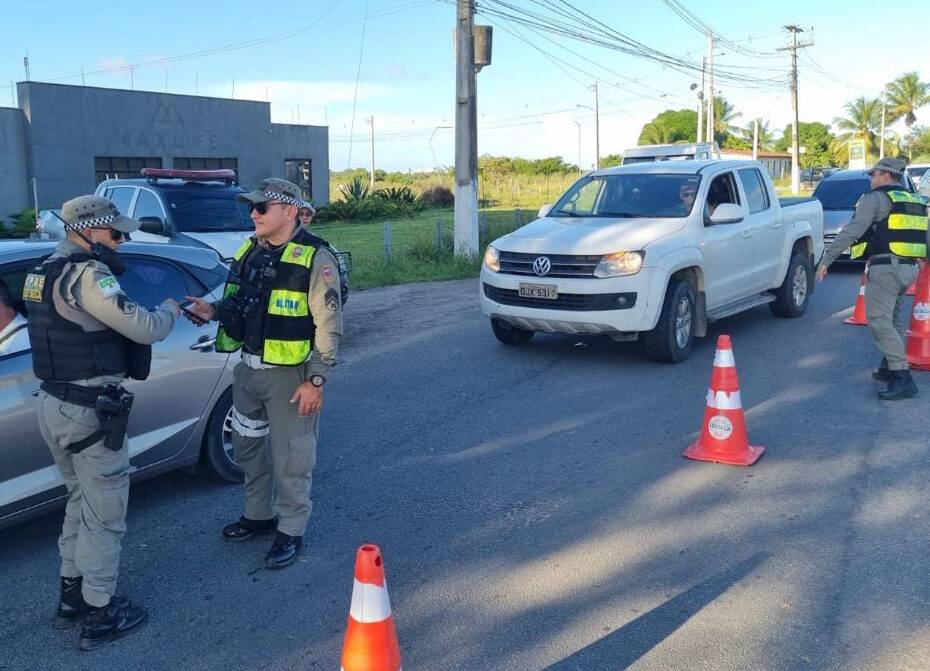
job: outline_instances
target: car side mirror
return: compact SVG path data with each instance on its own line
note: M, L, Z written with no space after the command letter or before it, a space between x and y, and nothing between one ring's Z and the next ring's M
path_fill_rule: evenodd
M538 212L538 218L543 218L548 215L552 208L552 204L545 204L541 206Z
M722 203L716 207L714 211L710 216L710 222L713 224L726 224L737 223L743 220L743 212L741 206L731 203Z
M160 235L165 235L165 223L158 217L143 217L139 219L140 227L140 231L151 234Z

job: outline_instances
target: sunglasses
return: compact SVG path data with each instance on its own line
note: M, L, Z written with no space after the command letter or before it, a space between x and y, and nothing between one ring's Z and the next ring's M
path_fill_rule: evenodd
M696 195L696 191L690 190L686 190L684 191L680 191L680 196L684 198L692 198Z
M128 241L130 238L129 234L115 229L109 228L111 239L116 242ZM103 227L94 227L98 230Z
M255 211L262 215L266 214L269 206L274 205L285 205L287 204L277 201L270 201L268 202L250 203L250 211Z

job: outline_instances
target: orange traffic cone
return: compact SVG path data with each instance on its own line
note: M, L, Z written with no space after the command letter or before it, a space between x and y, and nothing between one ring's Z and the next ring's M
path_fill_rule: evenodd
M867 282L867 273L864 272L862 277L857 299L854 308L854 313L851 317L844 320L844 323L854 325L867 325L865 302L865 289Z
M710 387L707 394L707 402L702 430L699 439L685 450L684 456L692 459L744 466L752 465L762 454L765 447L749 446L745 426L737 374L729 335L719 335Z
M911 318L907 335L906 351L908 364L914 368L930 370L930 265L923 264L917 279Z
M375 544L366 544L357 549L354 584L341 663L341 671L401 671L401 657L386 584L381 552Z

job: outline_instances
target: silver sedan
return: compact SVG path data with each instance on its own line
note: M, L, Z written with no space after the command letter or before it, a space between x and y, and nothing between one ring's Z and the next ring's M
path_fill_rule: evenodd
M241 473L231 456L229 427L233 357L214 351L216 325L197 328L182 317L167 340L154 344L151 374L145 382L127 380L126 387L137 395L129 426L129 450L136 480L188 465L202 463L219 477L230 482L241 482ZM34 408L40 381L33 375L31 353L27 350L0 356L0 529L64 505L66 492L50 453L40 435ZM128 267L119 280L126 293L141 305L152 307L169 297L181 302L186 294L215 299L221 294L227 271L214 250L172 245L127 243L120 248ZM28 271L54 250L54 243L34 240L0 241L0 278L15 296L21 295L23 280Z

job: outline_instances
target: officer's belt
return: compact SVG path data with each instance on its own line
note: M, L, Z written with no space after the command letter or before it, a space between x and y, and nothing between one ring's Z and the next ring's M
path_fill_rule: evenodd
M64 402L94 409L98 396L107 394L108 387L102 386L94 387L84 386L63 382L47 381L43 381L40 386L41 389L50 395Z
M912 265L916 264L918 260L914 258L910 258L893 256L881 255L883 256L874 257L870 258L868 262L869 266L884 265L891 265L896 259L899 264L905 264Z
M249 353L243 350L241 356L242 362L247 366L253 369L266 369L279 368L280 366L264 363L261 356Z

